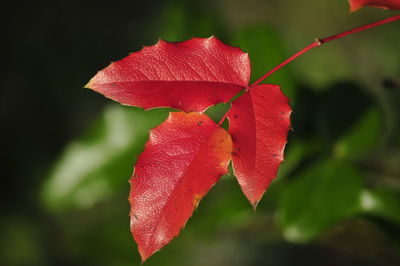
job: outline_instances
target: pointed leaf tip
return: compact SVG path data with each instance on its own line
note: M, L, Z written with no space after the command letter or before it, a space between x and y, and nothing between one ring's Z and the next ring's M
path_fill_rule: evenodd
M92 83L92 79L90 79L88 83L86 85L85 84L83 88L95 90L92 88L91 81Z

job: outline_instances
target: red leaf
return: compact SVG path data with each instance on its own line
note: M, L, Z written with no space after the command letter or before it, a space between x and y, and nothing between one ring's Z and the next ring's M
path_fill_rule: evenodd
M367 6L376 7L385 9L400 10L400 0L349 0L350 6L350 8L352 12L356 11L361 8Z
M283 159L284 148L287 141L287 134L290 127L290 117L291 109L288 103L288 99L280 90L279 86L268 84L262 84L252 88L237 100L232 103L232 107L228 114L230 124L229 133L231 134L233 142L233 166L235 174L244 193L253 206L255 208L270 183L276 176L279 165Z
M227 167L231 157L232 143L229 134L223 129L219 127L206 115L198 113L192 113L186 114L181 112L171 113L168 119L159 126L151 131L149 140L145 147L145 151L139 156L134 173L130 181L131 187L129 200L131 205L131 230L143 261L176 237L189 218L201 199L223 174L227 173Z
M250 64L248 55L237 48L226 45L214 37L208 38L196 38L183 42L171 43L160 40L155 46L145 47L141 51L134 53L119 61L112 63L107 67L99 72L86 86L122 104L141 107L146 109L158 107L170 107L182 110L186 112L195 111L204 111L208 107L217 103L226 102L248 85L250 74Z

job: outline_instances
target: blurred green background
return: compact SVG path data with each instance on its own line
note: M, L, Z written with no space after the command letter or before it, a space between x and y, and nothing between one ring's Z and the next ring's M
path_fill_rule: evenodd
M150 129L163 121L169 113L167 109L145 111L135 108L121 106L91 91L82 88L97 71L146 45L153 45L160 37L169 41L181 41L194 37L208 37L213 34L228 44L238 46L250 53L253 71L253 80L311 42L315 37L324 37L395 14L389 11L367 8L349 15L347 1L231 0L173 1L19 1L2 3L1 29L3 49L0 62L2 68L0 107L2 126L1 178L0 266L29 265L140 265L140 259L129 231L128 181L137 155L142 151ZM400 24L396 22L327 44L310 52L270 77L267 82L279 84L291 100L293 130L289 136L285 160L276 179L254 212L242 194L233 176L226 176L210 191L177 239L150 258L145 265L255 265L400 265Z

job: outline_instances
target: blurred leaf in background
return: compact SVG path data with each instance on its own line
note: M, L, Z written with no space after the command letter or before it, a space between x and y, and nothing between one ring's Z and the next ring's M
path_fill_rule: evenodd
M364 113L359 121L356 122L350 130L346 132L342 138L338 140L334 147L335 157L342 158L351 158L349 159L361 158L365 156L375 148L377 147L381 139L383 126L383 118L381 113L375 108L371 108Z
M165 109L156 109L145 111L141 109L122 106L115 104L106 108L101 119L96 123L85 137L78 141L73 142L65 149L64 154L56 164L43 191L45 204L55 209L61 209L65 207L89 208L99 201L111 197L114 192L128 185L128 180L132 172L136 156L142 152L144 144L147 140L149 130L165 120L169 111Z
M349 218L359 213L358 197L361 192L363 179L359 171L350 164L346 162L327 159L319 161L298 175L295 180L286 185L285 191L280 200L279 211L279 221L283 228L283 233L286 239L290 241L299 242L308 241L318 236L338 222Z

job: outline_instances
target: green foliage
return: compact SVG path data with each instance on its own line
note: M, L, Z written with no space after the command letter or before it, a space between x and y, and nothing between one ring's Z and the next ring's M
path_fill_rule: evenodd
M64 153L54 167L47 182L44 187L43 196L46 205L56 209L62 209L66 207L85 208L90 208L96 203L113 196L116 190L122 189L126 186L132 171L132 161L143 149L144 144L148 137L148 130L163 121L169 113L164 109L156 109L148 111L116 105L112 105L105 109L103 115L95 124L87 135L80 140L74 141L65 149Z
M392 189L384 188L378 188L373 190L363 190L360 195L360 208L367 214L380 217L388 220L394 223L400 223L400 192Z
M340 221L347 219L359 213L359 198L362 188L363 179L359 171L350 163L342 161L337 161L329 159L323 159L302 171L292 182L288 182L282 196L281 196L278 209L279 221L283 229L283 233L286 239L290 241L300 242L307 241L316 237Z
M381 133L383 129L383 118L380 112L376 108L372 108L364 113L360 120L355 123L350 130L346 132L344 136L335 144L334 148L334 152L337 158L347 158L354 159L363 157L373 150L378 144L380 140Z

